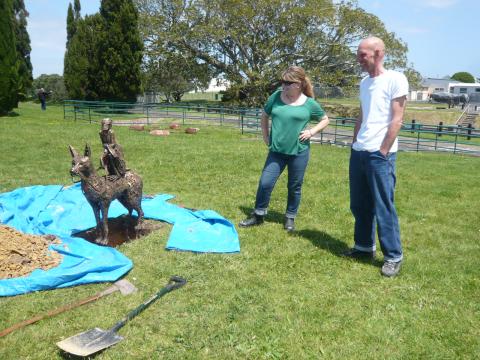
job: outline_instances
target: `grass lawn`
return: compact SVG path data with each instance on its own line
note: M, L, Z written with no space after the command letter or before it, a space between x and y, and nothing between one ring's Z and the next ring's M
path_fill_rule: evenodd
M459 107L448 109L447 104L433 103L426 103L409 101L408 100L404 118L404 123L410 123L414 118L417 123L433 125L438 125L440 121L445 125L454 125L458 119L462 114L463 110ZM333 98L325 99L316 98L322 104L333 106L334 110L336 105L339 105L354 109L359 107L359 100L354 98L336 99Z
M282 176L274 191L266 224L252 229L238 229L242 252L233 255L201 254L164 250L171 226L166 226L142 239L121 245L118 249L133 261L134 267L126 277L140 289L137 293L126 297L116 294L19 330L0 339L0 359L62 359L54 343L64 338L95 327L108 328L164 285L174 273L189 280L185 287L165 296L120 330L123 341L98 355L96 359L472 359L480 357L480 235L479 158L430 153L399 153L396 200L406 258L400 276L391 280L380 276L381 257L373 264L351 261L340 257L340 253L352 245L353 219L349 210L348 162L349 149L317 144L312 148L295 235L288 235L281 226L286 199L286 175ZM248 214L253 204L257 183L267 150L255 135L241 135L238 129L208 126L195 135L172 131L170 137L152 137L146 132L129 131L126 127L115 127L116 139L123 145L127 165L143 176L145 194L171 193L177 197L172 201L194 208L215 210L236 224ZM21 104L17 116L0 118L0 192L37 184L71 184L69 144L82 149L86 141L92 145L93 156L99 159L101 148L98 125L64 120L61 106L50 106L42 113L39 104ZM94 284L0 299L0 329L51 309L86 297L106 288L109 284Z

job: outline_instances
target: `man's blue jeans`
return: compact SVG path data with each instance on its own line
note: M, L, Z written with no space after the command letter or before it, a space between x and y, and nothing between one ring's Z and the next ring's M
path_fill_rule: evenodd
M301 198L301 192L305 171L308 163L310 150L308 149L296 155L288 155L270 151L267 157L265 165L260 179L256 197L255 212L258 215L265 215L267 211L273 189L280 175L287 166L288 172L288 198L285 216L289 218L295 218L297 214Z
M395 169L396 153L389 153L386 157L378 151L374 152L352 150L350 160L350 205L355 221L354 236L355 244L354 248L361 251L371 252L375 250L375 221L377 226L379 241L385 260L396 262L401 261L403 257L400 236L398 219L394 203L394 193L396 180Z

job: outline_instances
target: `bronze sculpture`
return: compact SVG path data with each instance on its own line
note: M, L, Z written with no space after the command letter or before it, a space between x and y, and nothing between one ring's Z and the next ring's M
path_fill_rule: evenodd
M99 176L94 167L91 160L91 150L87 143L82 157L73 147L69 145L70 152L72 157L72 167L70 171L72 176L79 176L81 180L81 188L87 200L93 209L96 221L96 229L97 237L96 242L105 245L108 243L108 210L110 205L113 200L118 199L121 204L126 207L131 217L134 209L137 213L136 228L138 229L143 222L143 218L144 214L141 206L143 182L140 176L133 172L125 168L125 163L123 160L123 153L118 151L118 147L108 143L105 150L113 157L108 161L118 161L112 165L106 164L109 170L115 167L115 173L111 175L110 171L104 176ZM116 171L123 166L123 173ZM118 160L121 153L121 164Z
M101 129L99 133L100 138L104 147L104 151L100 160L100 165L105 171L108 176L112 176L121 177L125 175L128 169L126 167L123 155L123 151L121 146L116 141L115 135L112 129L112 120L108 118L104 118L101 123Z

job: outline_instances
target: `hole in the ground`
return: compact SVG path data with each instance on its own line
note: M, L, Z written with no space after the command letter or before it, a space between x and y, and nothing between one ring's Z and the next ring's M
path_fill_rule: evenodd
M153 231L158 230L165 226L166 223L160 221L145 219L143 223L139 229L135 229L135 219L130 218L127 214L122 216L108 219L108 226L109 230L108 235L108 242L105 246L116 247L126 242L144 237ZM91 228L74 234L75 237L80 237L90 242L94 243L97 236L95 228Z

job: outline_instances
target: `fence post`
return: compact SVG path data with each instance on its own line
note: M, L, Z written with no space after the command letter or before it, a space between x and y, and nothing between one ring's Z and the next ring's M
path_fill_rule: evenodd
M412 119L411 124L411 133L414 133L416 120L414 119Z
M64 121L66 119L66 115L65 104L65 100L63 103L63 109L64 117Z
M338 119L335 120L335 124L334 139L334 144L336 144L337 140L337 131L338 123Z
M243 115L240 109L239 114L239 119L241 126L241 132L243 136L244 133L244 126Z
M416 150L418 153L419 149L420 135L420 131L418 131L417 134L417 143Z
M468 128L467 132L468 136L467 134L467 140L471 140L472 129L472 125L470 122L467 126L467 130Z
M150 106L147 105L146 107L147 119L147 125L151 124L150 123L150 117L149 110Z
M457 144L458 132L458 127L457 130L455 133L455 137L454 148L454 152L453 152L455 155L456 151Z

